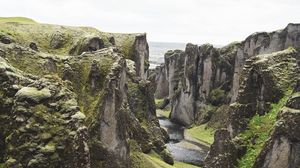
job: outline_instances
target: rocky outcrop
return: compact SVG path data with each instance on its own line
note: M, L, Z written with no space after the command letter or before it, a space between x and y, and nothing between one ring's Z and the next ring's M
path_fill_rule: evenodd
M260 54L265 54L283 50L292 47L299 50L299 42L300 26L297 24L289 24L285 29L268 33L264 32L251 35L241 42L233 43L221 48L215 48L211 45L203 45L199 47L195 45L188 44L184 53L182 53L184 61L180 61L183 68L179 66L176 68L182 73L175 73L177 77L167 76L168 81L179 81L175 92L174 87L169 89L169 94L172 110L171 118L184 125L190 125L194 123L202 123L206 115L205 108L210 104L216 106L233 103L237 101L237 96L240 89L240 80L244 64L246 64L246 60ZM166 71L173 68L169 64L164 64ZM168 53L165 57L167 63ZM182 58L177 56L176 59ZM173 95L172 93L177 93Z
M172 107L171 114L171 119L184 125L189 125L193 123L194 122L195 108L195 104L196 88L197 90L196 85L194 85L197 81L197 73L195 73L199 70L197 69L198 57L199 54L197 45L189 44L187 44L185 52L186 54L185 61L184 59L185 64L184 69L183 78L180 84L179 85L178 90L176 90L177 94L173 94L175 95L171 98Z
M231 157L231 161L235 161L239 158L235 156L238 152L242 157L245 154L244 149L240 147L238 141L240 141L238 134L247 129L248 122L255 114L263 115L270 110L270 104L278 102L283 97L285 92L291 87L294 86L299 78L299 68L297 64L298 54L294 49L290 48L283 51L276 52L271 54L266 54L255 56L247 60L245 65L241 74L241 84L237 98L237 102L230 105L229 116L227 123L227 131L230 135L225 144L222 143L221 137L216 134L214 143L213 143L211 151L205 160L208 166L217 167L220 165L228 165L228 157L220 157L219 153L227 153L228 156L233 155L236 157ZM288 147L284 145L288 142L284 140L284 142L279 140L275 142L271 142L275 145L273 149L278 152L273 153L269 152L267 160L271 160L270 157L274 159L271 167L274 167L278 155L293 155L291 159L298 163L297 158L300 156L296 153L292 153L289 149L282 151L286 153L281 153L283 148ZM256 164L260 167L269 167L268 163L261 163L263 160L258 160ZM230 144L233 144L234 148L230 149L225 147ZM238 162L232 162L230 168ZM280 132L277 136L285 135ZM293 123L296 128L297 123L293 122ZM286 167L278 163L279 166ZM290 127L288 129L294 130ZM265 156L267 155L265 151Z
M155 95L155 99L156 98L160 99L168 97L169 93L169 84L167 78L166 70L164 64L160 65L162 66L157 66L154 71L155 72L147 72L151 74L147 77L149 79L154 78L153 82L156 83Z
M1 35L12 39L10 44L0 43L0 54L1 62L4 58L10 66L4 68L6 76L1 78L3 86L0 91L0 106L9 110L1 111L1 121L10 127L0 127L0 165L26 167L59 167L63 165L67 167L131 167L132 144L137 144L139 152L148 152L154 150L169 161L170 159L165 151L165 134L160 128L155 114L154 91L154 86L148 81L141 79L147 66L148 58L148 47L145 34L115 34L100 32L92 28L81 28L38 24L0 23ZM38 46L38 50L31 49L28 44L33 42ZM12 31L11 27L16 33L9 34L1 33ZM44 38L41 34L51 38ZM68 55L72 50L72 56ZM115 41L110 40L113 36Z
M183 67L185 59L185 54L183 51L179 50L175 50L173 51L171 50L166 53L164 57L166 57L165 58L166 78L168 82L168 89L167 89L169 93L168 95L169 97L173 97L175 95L175 91L178 90L179 85L178 87L180 81L183 74Z
M212 168L210 167L219 168L229 168L234 167L237 163L238 156L238 152L234 143L231 139L230 134L227 129L221 129L216 131L215 136L215 142L211 145L210 150L205 160L204 165L205 168Z
M251 57L256 55L270 53L283 50L289 47L293 47L296 49L300 49L300 44L299 46L300 38L300 24L289 24L285 29L268 33L264 32L260 33L256 33L246 38L241 44L238 48L237 53L235 59L233 80L231 92L232 97L231 99L231 103L235 102L237 97L240 84L239 81L243 66L246 60Z
M226 68L219 66L215 63L219 56L217 50L211 45L206 44L199 47L197 45L187 44L185 52L180 54L179 60L181 60L179 63L179 68L177 68L176 76L169 75L169 80L176 84L168 89L175 93L170 95L172 107L171 119L172 119L184 125L190 125L194 123L198 114L198 108L204 108L207 103L209 102L210 98L211 89L215 86L216 87L224 83L226 79L226 73L222 71ZM182 74L181 68L182 67L184 69ZM220 72L223 75L220 78Z
M142 34L137 36L136 35L135 40L133 46L133 60L135 61L136 69L136 74L141 77L144 78L144 75L146 71L149 67L149 61L148 63L149 57L149 47L146 38L146 34Z
M83 53L84 52L89 52L96 51L105 47L102 39L98 37L94 37L93 36L89 37L86 37L82 39L81 39L73 46L69 52L70 55L79 55ZM51 43L51 46L57 48L58 45L59 45L59 41L58 44Z
M1 163L5 162L5 165L9 167L59 167L63 164L66 167L90 167L90 152L88 146L88 130L84 123L85 116L80 110L76 100L76 94L73 93L65 82L54 76L49 75L41 78L27 74L13 67L0 57L0 78L1 82L0 97L0 118L1 124L0 129L1 145Z
M252 118L255 114L264 115L268 111L271 103L278 102L283 96L286 91L295 84L298 76L299 71L299 67L297 65L296 59L298 59L298 54L295 49L289 48L289 49L270 54L259 55L251 58L247 60L245 65L241 74L241 83L239 92L236 103L231 105L232 108L228 127L230 132L233 137L245 129L247 125L247 119Z
M296 86L294 92L291 96L286 105L281 111L278 116L278 120L276 124L273 132L269 139L264 146L253 167L256 168L278 168L285 167L294 168L299 167L300 163L300 141L299 137L300 129L299 131L300 117L300 86L298 80L298 86Z
M143 34L116 34L110 33L107 35L111 38L112 36L115 40L115 44L116 46L126 58L134 61L135 62L136 70L136 75L142 78L145 78L145 73L147 69L148 71L149 65L149 46L147 41L147 37L145 33Z
M229 165L226 167L233 167L237 162L236 152L241 156L245 154L245 148L239 146L239 140L235 137L246 129L249 121L254 115L264 115L270 110L271 104L277 103L284 95L289 88L294 86L299 74L299 55L297 51L300 49L299 42L300 38L300 24L289 24L285 29L268 33L265 32L252 34L243 41L230 44L221 48L214 48L213 46L205 44L200 46L187 44L184 54L183 69L177 74L179 77L178 87L175 91L169 89L169 95L172 110L170 115L172 120L187 126L195 124L208 122L211 127L224 128L230 136L226 136L226 140L222 139L222 134L216 134L215 140L210 153L205 162L207 167L222 167L222 165ZM272 163L272 167L277 161L259 161L258 167ZM272 154L267 150L268 155L267 160L273 160L271 158L280 152ZM294 155L291 151L284 150L293 160ZM165 64L165 70L171 68L169 64ZM288 143L292 142L287 138L284 143ZM275 143L273 141L269 143L274 146ZM276 145L279 147L280 138ZM267 154L265 154L262 159L266 158ZM225 154L220 157L219 153ZM169 82L173 80L167 78ZM170 94L173 91L174 95Z

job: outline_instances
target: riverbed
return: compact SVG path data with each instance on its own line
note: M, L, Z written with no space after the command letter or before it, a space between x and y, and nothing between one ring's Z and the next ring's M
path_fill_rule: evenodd
M158 115L160 126L163 128L168 132L170 139L170 141L166 144L167 148L171 153L175 160L178 161L187 163L199 166L201 166L205 157L206 156L209 149L207 146L203 145L198 141L194 140L193 139L189 137L185 137L184 133L186 128L171 121L167 118Z

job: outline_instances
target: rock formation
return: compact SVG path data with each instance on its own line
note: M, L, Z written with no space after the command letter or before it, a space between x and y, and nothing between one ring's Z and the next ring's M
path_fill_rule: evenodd
M146 153L153 150L171 164L172 159L164 146L166 138L165 133L159 126L155 111L154 94L155 86L148 81L143 79L145 70L147 70L149 53L146 34L117 34L101 32L93 28L81 27L71 27L34 23L5 22L0 24L0 78L1 82L0 97L0 119L3 124L0 128L0 166L15 167L72 167L132 167L137 166L132 153Z
M181 60L180 66L173 67L167 64L168 52L165 56L166 62L160 69L166 69L165 71L156 71L156 77L165 76L165 79L156 78L156 82L166 80L169 86L175 83L174 87L169 87L169 95L164 97L170 99L170 105L172 109L170 119L188 127L193 124L206 123L217 128L222 128L222 131L216 131L215 140L205 161L205 167L234 167L239 163L236 161L246 153L247 148L239 137L242 132L248 129L248 123L251 118L256 115L262 116L268 113L271 109L271 104L275 104L284 97L289 89L294 86L299 77L299 70L300 28L300 24L289 24L285 29L276 31L269 33L264 32L258 33L254 33L241 42L235 42L221 48L216 48L211 45L206 44L199 46L191 44L187 44L185 50L182 54L183 62L180 55L176 55L174 60ZM297 120L290 125L276 126L270 140L265 145L263 150L256 160L255 167L273 167L278 164L282 167L295 167L299 166L299 154L292 152L298 149L298 141L293 129L298 125ZM278 120L284 122L291 121L284 115L291 116L292 114L283 112L279 116ZM168 69L173 69L172 72L177 71L176 77L168 76ZM280 155L288 157L276 160L276 157ZM290 144L289 148L283 150L285 144ZM212 105L215 110L213 111L208 110ZM293 131L292 135L288 134L288 130ZM161 82L156 84L162 88Z
M256 168L274 168L289 167L293 168L295 167L299 167L300 163L300 134L299 136L300 131L299 129L300 119L299 115L300 109L300 95L299 93L300 89L299 80L298 83L294 90L294 93L292 94L285 107L282 108L278 116L278 120L272 133L269 139L264 146L253 167Z
M174 67L178 72L175 78L171 76L165 78L170 83L170 81L180 81L177 88L169 88L169 93L178 93L174 95L168 95L171 100L172 112L171 119L175 120L184 125L190 125L198 121L199 117L203 118L201 111L208 104L213 104L217 105L222 104L227 104L236 102L240 86L240 78L243 67L247 59L260 54L265 54L283 50L289 47L300 48L299 43L300 26L297 24L289 24L285 29L268 33L264 32L260 33L256 33L248 37L244 41L233 43L221 48L215 48L211 45L206 44L199 47L195 45L189 44L187 45L184 53L175 56L180 61L184 68L180 66ZM168 70L174 68L166 63L164 69ZM157 76L164 76L162 72L158 72ZM167 53L165 57L167 63L168 55ZM184 54L183 62L181 58Z

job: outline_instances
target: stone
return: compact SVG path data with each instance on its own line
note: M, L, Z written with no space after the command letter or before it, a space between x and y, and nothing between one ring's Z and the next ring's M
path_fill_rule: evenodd
M59 32L54 33L51 37L50 43L50 47L54 49L58 49L63 47L66 40L65 39L65 35L62 33L58 31Z
M75 44L69 52L70 55L80 55L84 52L91 52L96 51L100 49L105 48L103 39L102 39L99 37L88 36L77 42L77 44Z
M39 90L37 88L33 87L23 87L23 88L19 90L16 94L16 98L20 100L27 100L32 101L36 103L38 103L42 101L51 97L51 95L50 90L46 88Z
M3 36L0 38L0 42L4 44L8 44L12 43L12 41L9 37Z
M109 41L112 45L116 45L115 39L112 35L110 38L109 36Z
M84 27L71 27L36 23L38 24L22 24L14 27L17 33L12 35L13 39L20 40L14 45L0 45L1 52L5 53L5 60L0 57L0 109L4 109L1 113L0 122L8 127L0 127L0 144L1 148L0 157L1 166L9 158L13 156L16 160L16 165L20 167L59 167L63 165L67 167L109 167L124 168L130 166L131 154L137 152L149 152L153 150L159 153L165 148L166 134L160 129L158 120L155 114L154 90L155 86L143 77L149 66L149 48L145 34L124 34L104 33L92 28ZM28 48L28 41L36 41L40 51L33 51ZM129 142L134 142L138 146L133 149ZM108 39L113 36L116 44L112 46L113 41ZM139 96L139 100L130 95ZM6 28L1 26L0 30ZM9 140L4 142L3 138Z
M300 104L300 95L297 91L299 88L296 87L294 92L288 101L286 105L279 114L279 119L276 124L273 132L261 151L254 164L253 168L261 168L259 167L268 168L297 167L300 165L300 136L299 132L300 132L299 128L300 120L300 109L298 105ZM292 106L295 104L297 106Z
M204 168L209 168L213 167L218 168L231 167L235 167L237 163L238 156L238 152L234 144L231 140L230 134L228 130L224 129L220 129L215 132L215 140L213 144L212 144L209 152L204 161Z
M174 160L170 152L166 149L164 149L160 154L163 160L167 163L171 165L175 164L174 163Z
M35 51L38 51L38 48L36 44L37 43L31 42L29 45L30 48Z

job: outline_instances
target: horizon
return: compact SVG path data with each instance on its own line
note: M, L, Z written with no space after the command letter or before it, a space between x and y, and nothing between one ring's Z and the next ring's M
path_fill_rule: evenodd
M159 42L191 43L202 44L207 43L219 45L226 45L234 41L241 41L255 32L269 32L285 28L290 23L300 23L300 12L297 8L300 4L298 0L267 0L263 1L257 0L250 1L228 0L220 2L216 0L189 0L185 1L177 0L167 0L163 1L155 0L129 0L125 2L116 0L106 1L86 0L88 1L72 0L46 0L42 1L34 0L21 1L13 0L2 2L2 6L6 6L0 12L0 16L7 17L18 16L31 18L38 22L43 23L74 26L83 26L94 27L101 31L123 33L141 33L146 32L148 37L148 41Z

